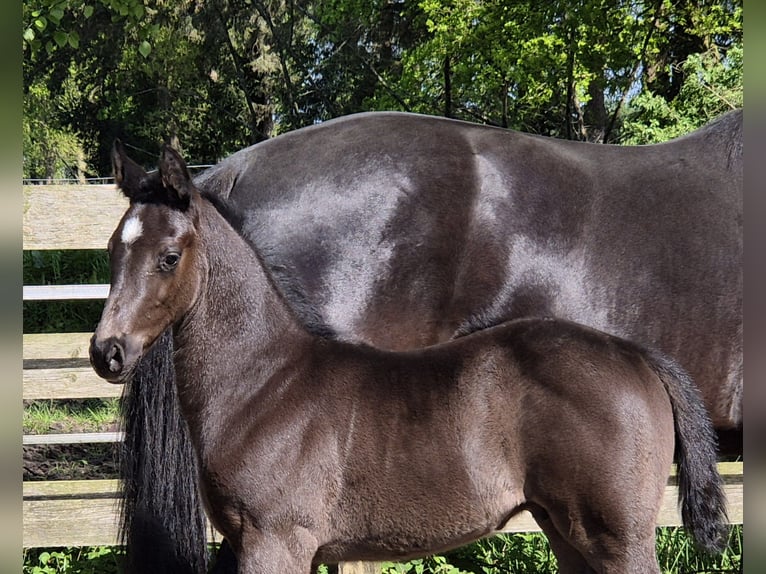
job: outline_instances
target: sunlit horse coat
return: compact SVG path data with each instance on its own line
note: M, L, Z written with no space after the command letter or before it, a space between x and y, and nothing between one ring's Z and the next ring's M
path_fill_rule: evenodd
M90 346L90 359L99 376L122 384L165 329L172 326L178 396L194 447L200 487L210 519L236 552L239 574L310 574L318 564L352 560L399 560L451 549L496 532L510 517L528 509L547 536L562 574L659 574L655 538L656 523L675 449L678 460L678 500L685 528L703 549L718 553L727 541L725 498L717 467L713 428L696 387L683 370L662 354L575 323L553 318L530 317L511 321L424 349L394 352L314 335L299 318L265 266L257 245L245 241L220 209L192 186L184 161L172 147L163 147L158 173L148 175L117 147L114 154L115 178L131 203L110 240L111 290Z
M625 147L569 142L443 119L400 113L359 114L292 132L240 151L196 178L199 187L228 198L243 211L251 237L267 254L270 264L299 285L309 304L339 336L393 349L414 348L450 338L456 331L528 315L553 315L583 323L642 344L649 344L676 358L697 382L717 429L731 429L742 440L742 110L729 113L691 134L660 145ZM134 554L152 562L141 533L152 529L151 545L162 541L164 557L176 555L181 571L200 546L199 509L189 479L176 471L189 466L190 449L167 441L184 443L171 384L150 368L138 375L127 415L126 532ZM157 424L169 430L162 447L140 431L140 419ZM163 471L176 482L159 489L146 478ZM164 400L150 403L143 393L157 391L164 388ZM157 348L153 367L161 366L166 346Z

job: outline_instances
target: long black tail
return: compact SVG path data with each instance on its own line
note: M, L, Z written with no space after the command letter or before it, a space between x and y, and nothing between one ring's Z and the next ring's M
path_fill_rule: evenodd
M729 531L723 482L716 465L716 435L698 389L689 376L674 360L653 351L650 355L654 368L663 382L670 399L673 411L676 437L676 456L678 468L679 502L684 526L701 549L713 554L722 552L726 545Z
M208 560L205 531L206 523L198 495L195 459L186 425L180 414L175 385L175 373L172 360L173 348L172 334L167 330L143 359L133 379L124 389L122 413L125 438L121 451L121 472L123 496L120 536L127 549L125 572L129 574L204 574L207 570Z

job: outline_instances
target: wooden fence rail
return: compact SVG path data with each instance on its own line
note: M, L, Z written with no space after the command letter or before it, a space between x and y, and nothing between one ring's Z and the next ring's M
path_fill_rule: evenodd
M63 481L29 481L23 483L23 547L117 545L117 524L119 504L119 489L117 480L69 480ZM29 250L105 249L109 237L127 206L127 201L110 185L35 185L24 187L23 248ZM23 334L23 400L56 399L106 398L121 396L122 387L108 383L96 376L88 362L88 345L91 333ZM102 299L108 295L108 285L66 285L62 286L24 286L24 301L39 300ZM721 463L719 467L725 479L729 518L732 523L742 523L743 463ZM25 445L46 444L111 442L121 440L121 433L81 433L66 435L27 435L22 438ZM681 524L676 502L677 488L671 475L657 525L672 526ZM529 513L523 512L508 522L505 532L529 532L540 530ZM341 574L357 574L380 572L374 564L346 563L340 567Z

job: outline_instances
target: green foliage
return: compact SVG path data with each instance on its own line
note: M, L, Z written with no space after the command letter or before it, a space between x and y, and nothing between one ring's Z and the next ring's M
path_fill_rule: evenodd
M23 285L90 284L100 284L109 283L110 276L108 254L104 251L76 250L63 251L54 250L50 251L24 251L23 256ZM103 306L103 301L75 300L77 301L23 301L23 333L85 332L93 330L100 317Z
M499 535L484 539L451 552L443 556L435 556L403 563L383 563L383 574L402 574L406 573L425 574L445 573L450 574L493 574L510 573L519 574L554 573L558 571L557 564L544 535L536 533L520 533Z
M82 548L43 549L28 549L24 551L24 557L23 574L116 574L121 571L120 566L121 556L125 553L120 548L110 547L84 547Z
M600 142L654 141L698 125L725 108L742 104L742 0L703 2L656 0L584 0L522 1L425 0L405 2L345 0L280 2L275 0L150 2L139 0L31 0L23 6L25 113L24 173L43 177L85 171L106 175L110 168L108 151L115 136L128 142L147 165L153 163L162 140L180 144L191 163L211 163L245 146L279 133L338 116L366 110L395 109L450 116L554 136Z
M542 131L541 126L535 124L534 117L565 93L565 43L564 22L551 4L527 3L477 3L467 0L448 2L425 0L419 4L424 13L430 38L419 43L415 50L405 52L402 57L404 73L402 81L414 111L433 114L441 113L506 126L512 125L531 131ZM514 114L517 121L510 121Z
M23 333L49 333L88 332L94 330L100 317L103 306L103 301L81 301L24 301L23 306Z
M693 572L737 573L742 572L743 542L743 529L741 525L732 528L730 532L727 549L718 557L709 556L697 550L682 528L659 528L657 536L657 555L662 573Z
M631 103L623 121L621 143L628 144L645 144L661 142L690 132L722 113L743 106L743 47L738 44L729 48L726 58L721 58L715 50L691 55L680 67L683 72L684 80L677 97L670 102L648 91L637 95Z
M638 95L660 99L673 109L680 88L688 72L683 67L710 51L733 60L735 55L723 56L741 40L741 1L699 5L663 2L622 2L611 0L560 0L544 3L528 1L510 3L463 0L420 0L429 36L401 55L400 100L380 92L367 103L377 109L384 109L402 101L413 111L450 115L554 136L595 141L617 141L623 106ZM742 82L733 78L709 77L706 85L715 92L724 80L731 91L724 96L734 105L741 100ZM719 108L704 109L707 119Z
M383 563L382 572L386 574L550 574L557 572L557 565L544 535L537 533L501 535L482 540L445 555L413 560L405 563ZM728 547L719 558L707 556L696 550L681 528L657 528L657 553L662 574L676 574L680 572L715 572L719 574L734 574L742 571L743 537L743 526L732 526ZM89 547L62 549L29 549L24 551L24 574L106 574L118 572L118 564L124 550L112 547ZM319 574L327 574L327 566L319 566Z
M251 73L247 60L233 59L227 48L233 45L244 53L250 52L250 45L237 46L227 24L208 9L204 15L196 2L159 2L145 8L142 1L96 1L88 3L68 2L56 26L62 33L76 34L79 40L75 47L69 42L58 45L51 29L50 14L58 14L56 6L48 0L35 0L25 5L24 55L25 119L24 163L27 176L51 177L41 166L50 149L60 150L63 138L66 144L76 139L83 152L89 174L110 175L109 151L115 137L120 137L136 150L139 160L152 165L163 140L180 145L191 163L210 163L272 133L258 123L271 118L264 110L255 110L249 95L257 82L245 76ZM33 35L34 18L45 18L45 36ZM50 133L63 135L50 145ZM61 101L72 101L70 105L62 106ZM86 19L84 9L92 7ZM50 104L44 110L38 102Z
M107 251L95 250L33 250L23 252L23 280L25 285L44 285L78 283L108 283L110 275L109 259Z
M28 0L23 3L22 20L24 30L22 35L24 50L34 54L44 51L51 54L63 48L79 49L81 37L78 22L90 20L96 11L107 13L112 21L132 25L140 23L146 12L143 0L97 0L82 2L69 2L65 0Z
M81 177L88 169L82 139L75 129L58 121L59 113L81 96L71 82L64 82L60 96L55 99L46 85L42 82L36 81L26 89L24 97L24 114L22 120L23 148L25 152L23 159L23 177L28 178L57 179Z
M433 556L422 559L417 559L404 563L396 563L384 562L382 565L382 574L423 574L427 573L440 574L470 574L449 563L447 558L443 556Z
M444 555L415 560L404 563L383 563L383 574L435 574L439 573L460 574L553 574L559 570L545 535L538 533L521 533L500 535L484 539ZM728 548L718 557L712 557L698 551L682 528L657 528L657 555L662 574L676 574L680 572L715 572L720 574L741 572L743 548L743 529L741 525L731 528Z

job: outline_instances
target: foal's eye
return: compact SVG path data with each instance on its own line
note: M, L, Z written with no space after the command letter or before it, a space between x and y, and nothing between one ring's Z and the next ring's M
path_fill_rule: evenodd
M177 265L181 257L180 253L175 252L171 252L161 256L160 261L160 268L164 271L170 271L174 269Z

